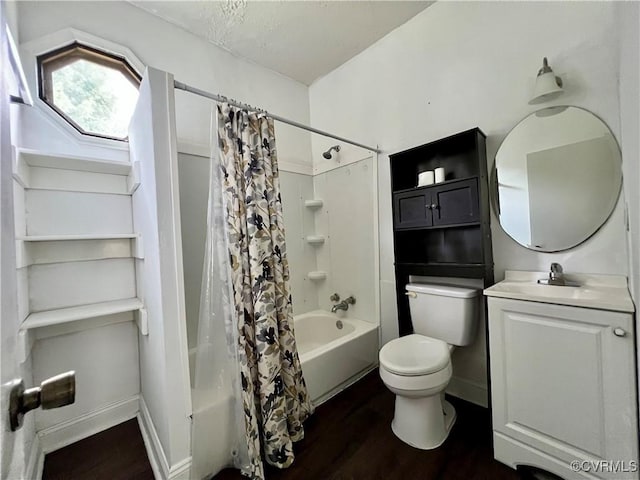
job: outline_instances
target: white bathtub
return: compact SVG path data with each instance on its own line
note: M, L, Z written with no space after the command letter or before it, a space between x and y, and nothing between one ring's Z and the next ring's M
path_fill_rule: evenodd
M192 464L189 478L198 480L211 477L224 468L233 464L233 458L231 452L231 445L238 434L237 429L233 422L233 415L235 404L231 387L225 388L197 389L193 388L197 349L193 348L189 352L190 373L191 377L192 419Z
M377 364L379 344L377 325L362 320L347 318L340 318L334 314L319 310L299 315L294 318L295 335L305 380L312 399L317 405L343 389ZM339 329L335 323L340 319L343 323L343 328Z

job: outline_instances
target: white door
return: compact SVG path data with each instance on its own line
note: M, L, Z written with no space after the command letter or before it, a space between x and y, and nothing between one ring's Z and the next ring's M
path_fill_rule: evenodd
M0 303L1 307L0 320L1 400L0 405L2 422L0 479L8 478L14 456L20 455L16 440L16 434L10 431L8 409L8 399L11 382L18 378L18 366L15 353L18 324L16 285L15 242L14 223L12 166L9 115L9 94L7 86L10 72L7 47L5 9L4 2L0 2L1 65L3 65L0 81L0 274Z

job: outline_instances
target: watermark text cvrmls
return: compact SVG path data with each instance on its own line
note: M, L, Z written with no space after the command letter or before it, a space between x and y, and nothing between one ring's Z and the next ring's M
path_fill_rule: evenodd
M571 470L575 472L598 473L634 473L640 471L638 462L634 460L627 461L623 460L575 460L570 463Z

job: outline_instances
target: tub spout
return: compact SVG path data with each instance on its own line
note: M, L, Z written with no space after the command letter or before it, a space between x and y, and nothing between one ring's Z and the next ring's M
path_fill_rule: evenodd
M342 301L336 304L331 308L331 313L335 313L339 310L344 310L344 311L348 310L349 306L355 304L356 300L354 296L349 296L349 297Z

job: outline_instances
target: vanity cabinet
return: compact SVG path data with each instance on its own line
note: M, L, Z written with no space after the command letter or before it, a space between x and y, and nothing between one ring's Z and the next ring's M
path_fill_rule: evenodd
M519 465L534 465L566 478L637 478L638 473L629 472L631 461L637 461L638 439L633 313L612 311L501 298L488 297L491 386L495 458L515 468ZM574 461L622 461L628 470L617 472L577 472L572 470L570 464Z
M394 224L396 229L436 227L478 223L480 219L478 196L477 178L445 182L441 184L402 191L394 193Z

